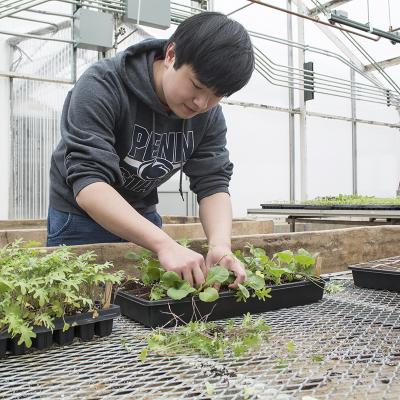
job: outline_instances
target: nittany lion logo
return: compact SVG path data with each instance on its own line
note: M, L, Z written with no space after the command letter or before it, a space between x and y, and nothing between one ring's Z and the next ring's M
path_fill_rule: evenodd
M147 161L142 163L138 169L137 176L144 180L150 180L161 179L166 175L173 170L173 164L167 160L160 158L155 159Z
M167 175L180 168L191 155L194 150L194 138L193 131L177 132L167 132L163 134L152 132L141 126L135 124L132 137L131 148L121 162L120 168L123 176L123 187L129 190L137 192L146 192L159 185Z

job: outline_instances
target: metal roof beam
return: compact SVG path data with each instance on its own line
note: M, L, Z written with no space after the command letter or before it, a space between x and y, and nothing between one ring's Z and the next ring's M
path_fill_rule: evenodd
M359 69L366 73L369 76L370 80L374 82L378 87L385 88L385 85L370 71L365 71L365 66L363 62L350 50L348 46L341 41L332 31L331 28L317 23L316 27L320 29L325 36L341 51L344 55L348 57L351 62ZM304 7L307 11L308 14L310 10L305 6L305 5L303 0L293 0L296 4ZM346 1L352 1L348 0Z
M321 5L325 8L329 9L333 9L341 5L349 2L353 0L331 0ZM308 15L311 16L316 16L322 12L316 7L315 8L309 9Z
M383 60L377 63L380 67L384 69L390 67L395 66L400 64L400 55L399 57L391 58L392 59ZM374 65L370 64L369 64L365 66L365 71L374 71L375 69Z

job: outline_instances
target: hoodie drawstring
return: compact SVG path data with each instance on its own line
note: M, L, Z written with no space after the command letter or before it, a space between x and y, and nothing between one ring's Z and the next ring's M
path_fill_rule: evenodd
M184 153L183 148L184 140L185 124L185 120L182 120L182 127L181 144L181 148L180 169L179 190L179 192L183 201L185 201L183 194L182 184L183 174L183 157ZM154 148L155 138L155 128L156 120L155 113L153 110L152 117L152 128L153 132L152 137L152 148Z
M182 126L181 145L181 157L180 161L181 165L180 166L180 173L179 188L179 192L183 201L185 201L184 199L182 187L183 169L183 146L184 140L185 124L185 120L182 120Z
M155 139L155 113L153 110L152 115L152 128L153 134L151 135L152 139L152 147L150 148L154 149Z

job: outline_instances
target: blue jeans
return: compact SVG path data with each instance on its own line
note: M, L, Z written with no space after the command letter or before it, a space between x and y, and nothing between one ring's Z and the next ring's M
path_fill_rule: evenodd
M47 246L50 247L62 245L76 245L102 243L112 243L125 242L127 241L113 234L102 227L89 217L73 213L60 211L53 208L49 207L47 223ZM141 214L147 219L158 227L162 228L162 217L155 211Z

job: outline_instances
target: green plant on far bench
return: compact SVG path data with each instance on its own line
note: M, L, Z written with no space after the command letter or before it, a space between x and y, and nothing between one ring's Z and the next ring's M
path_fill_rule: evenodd
M316 205L400 205L400 197L394 198L381 198L372 196L354 195L350 195L340 194L337 196L332 196L318 197L312 200L305 201L305 204Z

